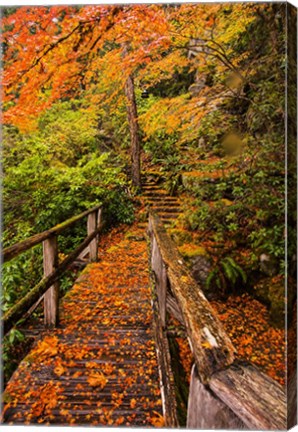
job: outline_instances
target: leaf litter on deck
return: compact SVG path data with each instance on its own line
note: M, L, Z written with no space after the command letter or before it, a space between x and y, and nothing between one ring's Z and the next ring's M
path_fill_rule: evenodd
M99 249L99 262L88 265L77 282L61 302L61 316L59 328L45 332L28 356L24 359L8 384L5 392L4 423L91 425L155 426L160 427L165 424L161 411L161 401L155 344L153 340L151 298L146 241L142 239L142 232L135 225L132 229L138 240L126 239L123 227L118 227L102 237Z

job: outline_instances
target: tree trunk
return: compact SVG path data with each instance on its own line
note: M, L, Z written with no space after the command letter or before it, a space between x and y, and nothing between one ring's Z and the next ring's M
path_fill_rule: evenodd
M131 164L132 181L133 185L139 187L141 186L140 171L140 146L139 131L137 115L137 109L135 97L133 76L129 75L125 84L125 92L127 100L127 110L129 127L130 131L131 145Z

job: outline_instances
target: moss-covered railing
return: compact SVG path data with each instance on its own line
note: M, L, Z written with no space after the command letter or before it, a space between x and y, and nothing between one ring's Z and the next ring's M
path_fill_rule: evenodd
M150 256L151 269L154 276L158 310L156 328L160 373L162 384L163 407L167 426L177 427L177 413L167 338L167 316L171 315L181 322L185 328L194 359L188 400L187 427L193 429L235 429L280 430L287 428L287 414L286 393L282 386L251 364L236 362L234 358L235 349L200 287L190 274L174 243L167 233L160 219L155 214L149 214Z
M59 279L82 252L89 248L89 259L94 262L97 258L97 253L98 235L103 225L101 207L97 206L63 222L48 230L33 236L23 241L13 245L3 250L3 262L8 261L38 244L43 243L43 265L44 275L43 279L22 298L2 316L2 327L4 336L22 318L39 303L42 297L44 302L44 322L46 326L56 326L59 319ZM82 243L58 265L58 247L57 236L67 228L82 220L85 217L87 217L87 236Z

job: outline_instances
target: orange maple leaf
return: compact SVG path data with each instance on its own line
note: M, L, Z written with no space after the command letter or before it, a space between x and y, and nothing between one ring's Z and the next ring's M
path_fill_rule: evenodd
M89 384L93 387L100 387L101 389L105 387L108 381L108 379L101 373L94 373L90 375L89 376L87 380Z
M132 409L136 407L137 402L136 399L132 398L134 399L131 399L130 404L130 406Z
M38 354L38 355L50 357L55 356L58 352L58 338L54 336L54 337L47 336L42 340L44 341L39 341L35 350L34 349L34 354Z
M150 420L151 424L155 427L160 428L165 426L165 421L163 416L157 412L155 411L152 412L156 415L155 416L150 418Z
M62 365L63 364L58 364L54 369L54 373L59 376L63 375L64 374L66 370L65 369Z

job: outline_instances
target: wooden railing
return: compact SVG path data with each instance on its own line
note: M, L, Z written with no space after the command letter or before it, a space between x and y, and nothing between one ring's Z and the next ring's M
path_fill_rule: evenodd
M97 253L98 235L103 225L101 206L96 206L48 230L33 236L23 241L13 245L3 250L3 261L6 262L37 245L43 243L43 264L44 276L42 280L11 308L2 316L2 322L3 334L6 334L22 318L36 307L40 302L42 298L44 302L44 322L46 326L56 326L59 319L59 279L79 255L86 253L88 247L89 255L89 259L94 262L97 258ZM58 265L58 249L57 236L68 228L84 218L87 217L87 236L82 243Z
M159 218L153 214L149 214L150 256L151 269L154 276L157 299L157 310L155 314L155 322L162 389L163 407L167 427L177 427L178 423L177 417L174 387L167 336L167 316L172 315L182 323L185 328L194 358L189 393L187 419L187 427L194 429L238 429L279 430L286 429L287 423L286 415L287 409L285 392L282 386L255 367L247 363L239 363L234 360L235 349L212 308L198 285L189 272L174 243L169 236Z

